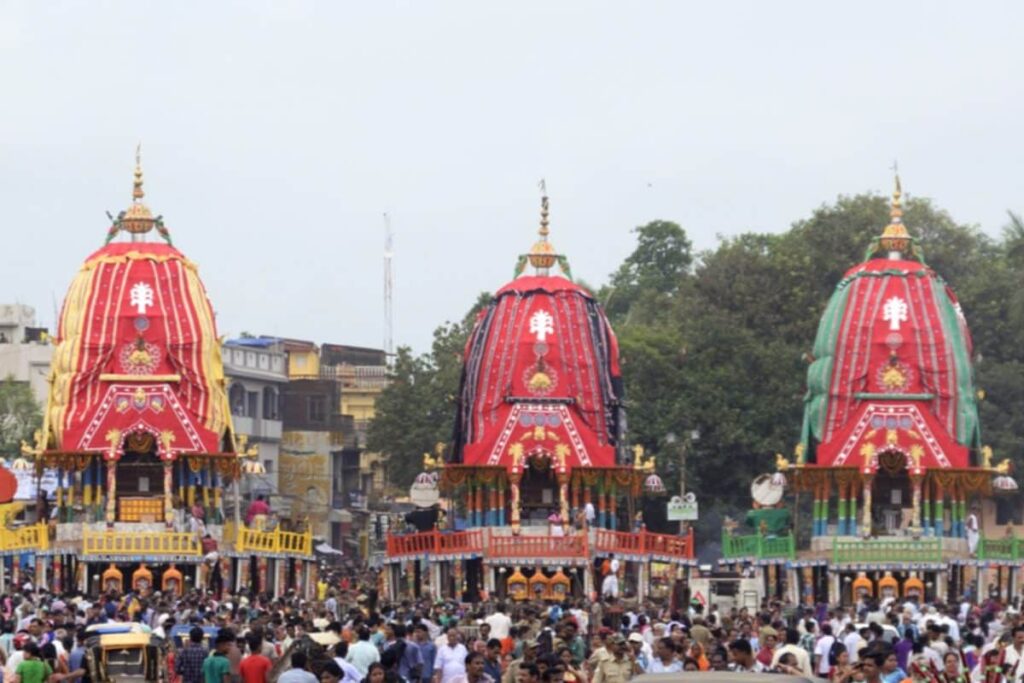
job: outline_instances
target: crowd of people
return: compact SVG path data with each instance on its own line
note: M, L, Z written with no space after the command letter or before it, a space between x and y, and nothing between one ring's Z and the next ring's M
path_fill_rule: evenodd
M5 683L92 683L86 658L88 626L126 622L169 643L164 678L170 683L585 683L623 683L641 674L719 671L778 673L842 683L1016 683L1024 679L1024 622L1017 602L920 603L915 599L863 600L853 607L799 606L768 600L758 610L705 608L694 601L681 611L605 598L594 601L571 599L559 604L489 601L474 605L411 599L387 603L376 598L373 575L321 581L317 600L307 601L292 593L275 599L265 595L190 592L182 597L110 593L92 598L78 594L56 595L33 588L0 597L0 659Z

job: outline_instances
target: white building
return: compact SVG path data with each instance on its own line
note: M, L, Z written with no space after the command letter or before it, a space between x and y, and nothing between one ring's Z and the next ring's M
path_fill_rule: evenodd
M259 458L266 470L265 474L245 478L243 485L251 495L263 494L274 495L278 490L278 464L282 432L281 398L283 385L288 381L286 357L282 342L273 338L261 337L230 340L225 342L222 349L224 369L228 385L228 395L236 434L247 436L249 444L259 446Z
M41 406L45 404L49 387L48 378L53 348L49 343L48 330L37 326L34 307L19 304L0 305L0 380L12 377L16 382L28 382L36 399Z

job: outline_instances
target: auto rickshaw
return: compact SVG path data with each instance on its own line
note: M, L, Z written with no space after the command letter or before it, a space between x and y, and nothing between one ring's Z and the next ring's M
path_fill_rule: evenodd
M86 648L86 662L91 680L98 683L157 682L167 680L166 654L167 648L164 639L153 635L145 628L138 624L97 624L87 628L85 644Z

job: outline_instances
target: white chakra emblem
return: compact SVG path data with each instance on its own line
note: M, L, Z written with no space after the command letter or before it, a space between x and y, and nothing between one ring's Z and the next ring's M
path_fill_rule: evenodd
M889 329L892 331L899 331L901 323L908 321L908 305L903 299L894 296L886 301L883 307L883 320L889 323Z
M535 337L538 342L545 342L547 336L554 334L553 319L551 314L545 310L541 309L533 313L530 319L529 326L529 330Z
M138 282L130 289L130 305L134 306L138 315L145 315L147 308L154 306L154 296L153 289L147 284L143 282Z

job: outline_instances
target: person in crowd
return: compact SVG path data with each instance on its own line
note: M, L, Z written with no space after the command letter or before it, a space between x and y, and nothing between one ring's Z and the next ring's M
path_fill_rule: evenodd
M295 651L290 653L290 660L291 668L281 673L277 679L277 683L318 683L316 676L309 671L309 666L308 657L305 652L299 651Z
M435 665L435 672L434 677L435 683L451 683L456 677L465 675L465 660L469 650L460 641L460 634L457 627L453 626L446 629L446 643L438 649Z

